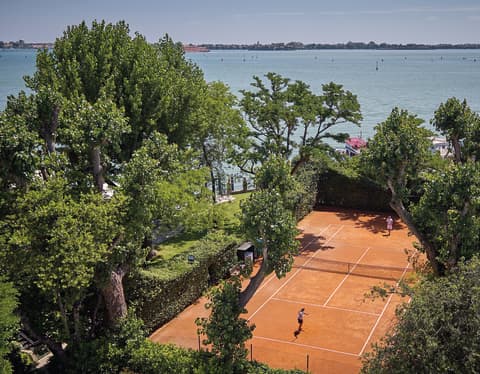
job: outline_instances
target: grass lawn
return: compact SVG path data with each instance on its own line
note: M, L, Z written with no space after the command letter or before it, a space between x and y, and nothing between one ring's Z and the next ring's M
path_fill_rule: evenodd
M232 235L240 240L241 238L241 234L239 230L240 222L238 215L240 212L240 202L246 199L250 195L250 192L233 195L234 199L235 200L216 205L217 214L221 223L219 228L227 234ZM151 265L155 267L155 263L161 262L168 260L177 255L186 252L197 244L197 242L203 238L206 232L202 232L200 233L185 233L171 239L159 245L156 249L158 252L158 258L153 260Z

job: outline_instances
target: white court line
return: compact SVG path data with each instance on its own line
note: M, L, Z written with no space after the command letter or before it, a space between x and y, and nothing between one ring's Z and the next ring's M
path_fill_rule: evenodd
M324 306L327 306L328 302L329 302L338 290L343 284L349 276L350 274L350 270L345 276L344 278L332 293L329 298L325 301ZM355 268L367 253L369 251L370 247L368 247L360 257L357 261L352 269L352 272Z
M271 300L275 300L285 302L298 304L316 307L322 308L339 310L343 311L369 315L375 316L379 316L380 314L379 313L375 313L362 311L343 308L337 307L328 306L320 304L307 303L303 302L284 299L278 298L274 298Z
M354 353L339 351L331 349L315 346L287 341L278 339L262 337L260 336L253 336L254 340L256 338L258 339L281 343L293 345L313 349L331 352L346 355L357 357L358 357L358 355Z
M392 298L393 294L390 294L390 295L381 313L372 329L363 346L359 354L357 355L361 356L366 348L369 341L379 323L385 312ZM401 280L404 276L409 266L409 264L407 264L400 279L397 283L397 286Z
M281 290L303 269L301 268L300 268L288 279L261 305L257 308L257 310L248 318L248 322L277 294ZM343 225L323 244L325 245L326 244L331 240L341 231L344 226ZM315 254L306 261L303 265L303 266L308 264L319 252L315 252Z
M302 251L306 249L311 244L315 241L319 239L318 236L317 236L308 243L302 248ZM331 224L330 224L326 227L318 234L316 235L321 235L333 225Z
M262 289L271 281L276 278L276 276L274 272L273 274L271 274L269 279L265 280L263 284L257 289L256 293L260 291ZM306 249L311 244L315 241L319 239L318 238L317 236L316 238L312 239L309 243L304 246L302 250ZM331 224L330 224L322 230L318 235L322 235L324 231L328 230L330 228Z

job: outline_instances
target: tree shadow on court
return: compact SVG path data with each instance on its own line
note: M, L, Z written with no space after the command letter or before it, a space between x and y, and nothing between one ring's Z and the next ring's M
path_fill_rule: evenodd
M386 220L387 216L393 214L383 213L361 213L352 211L342 210L335 213L342 221L352 221L355 225L355 227L365 229L375 234L383 234L383 236L388 236L388 232L386 228ZM401 228L401 224L399 219L395 216L393 226L393 231Z
M335 248L332 246L328 246L321 244L326 241L326 237L322 235L315 235L310 233L306 233L300 241L301 246L300 253L303 254L310 254L314 253L318 251L323 251Z

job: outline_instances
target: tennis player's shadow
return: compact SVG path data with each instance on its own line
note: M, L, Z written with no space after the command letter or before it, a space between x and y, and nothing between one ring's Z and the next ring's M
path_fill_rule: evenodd
M328 246L321 244L326 241L326 237L319 235L309 234L305 234L300 241L301 245L299 252L299 254L308 256L317 252L318 251L324 251L329 250L335 248L332 246Z
M298 337L301 332L301 330L297 329L296 329L293 334L294 334L294 339L291 341L293 341L298 338Z

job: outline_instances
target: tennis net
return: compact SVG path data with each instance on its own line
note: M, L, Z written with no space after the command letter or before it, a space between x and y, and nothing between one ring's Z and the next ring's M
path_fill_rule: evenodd
M378 265L360 264L338 261L315 258L316 257L306 258L305 264L294 264L292 267L310 270L339 273L367 277L398 281L408 273L412 272L411 268L406 269L400 267L382 266Z

